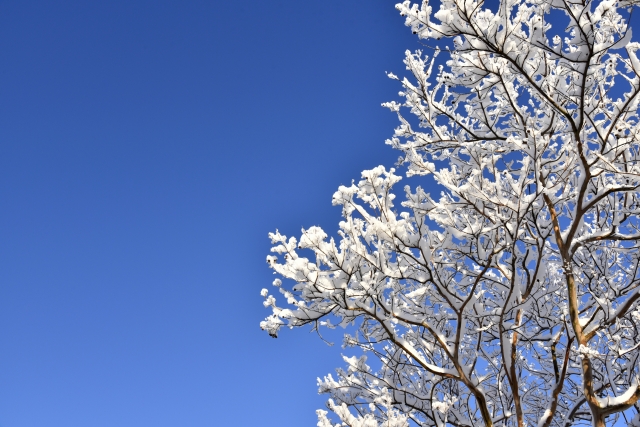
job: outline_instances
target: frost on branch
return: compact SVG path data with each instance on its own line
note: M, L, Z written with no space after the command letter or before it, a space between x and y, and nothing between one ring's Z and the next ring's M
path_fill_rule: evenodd
M363 357L345 356L346 368L319 380L319 390L330 395L329 407L341 426L568 426L588 423L600 427L619 422L638 423L640 336L640 254L640 203L639 48L627 24L633 2L612 0L579 2L503 0L494 10L475 0L443 0L435 14L430 3L396 5L407 24L421 39L450 39L453 49L406 53L404 62L409 77L388 76L402 85L402 101L382 104L399 116L400 124L387 143L400 151L408 178L432 175L439 187L436 198L419 186L405 188L401 203L395 202L399 174L382 166L363 172L360 182L340 187L332 199L344 214L335 239L316 226L302 231L299 239L271 233L273 247L267 261L279 278L274 283L283 297L262 293L272 313L260 326L275 337L282 327L351 325L343 343L377 360L372 369ZM334 426L325 411L319 411L319 427Z
M336 427L345 425L351 427L409 427L407 419L408 417L393 407L392 397L387 390L382 390L381 395L376 399L375 403L370 404L371 408L380 407L385 416L382 421L372 413L368 413L363 416L361 415L355 416L349 411L348 406L344 403L337 405L331 398L328 403L328 406L339 418L342 424L333 424L327 417L327 411L320 410L316 411L318 416L318 427Z

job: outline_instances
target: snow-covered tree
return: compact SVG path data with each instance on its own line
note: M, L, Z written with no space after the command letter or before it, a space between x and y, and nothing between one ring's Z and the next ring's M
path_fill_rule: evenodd
M360 348L353 357L344 357L347 367L319 381L320 392L329 393L334 422L319 410L319 427L496 426L567 426L585 424L601 427L619 422L640 425L635 406L639 404L640 312L640 73L639 44L631 42L630 15L637 0L501 0L492 7L480 0L442 0L435 15L427 0L419 5L406 1L395 6L430 54L408 51L404 62L411 78L388 77L400 81L403 101L383 104L399 115L400 125L387 143L400 150L407 177L417 181L434 179L440 194L435 198L420 187L405 187L403 201L395 206L393 188L402 178L383 166L362 172L362 180L333 194L333 203L342 207L343 217L336 240L316 226L302 231L300 239L272 233L273 254L266 259L279 278L274 281L289 305L281 307L265 288L262 293L273 312L260 326L275 337L282 326L347 327L343 346Z

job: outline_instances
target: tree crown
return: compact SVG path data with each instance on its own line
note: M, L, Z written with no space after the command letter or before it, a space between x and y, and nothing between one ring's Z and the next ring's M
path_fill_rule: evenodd
M363 172L361 182L339 188L332 200L344 212L337 241L316 226L302 231L301 239L270 233L274 246L267 262L278 275L295 283L290 289L275 279L290 308L284 308L264 289L265 305L274 311L260 326L275 337L281 327L355 325L353 333L345 335L344 345L360 347L365 355L345 359L348 367L319 381L320 391L330 394L329 407L344 425L353 427L458 426L567 426L586 422L598 427L619 417L633 417L640 392L638 385L640 274L638 270L640 230L640 130L639 121L640 63L628 23L635 1L501 0L493 12L480 0L443 0L435 14L427 0L419 5L406 1L396 6L413 32L423 39L449 39L454 44L447 50L432 49L431 57L408 50L404 61L412 79L388 75L401 83L403 101L382 104L399 115L400 125L387 143L401 151L407 176L432 175L443 191L436 199L419 187L405 187L405 199L397 208L392 188L402 177L382 166ZM318 411L320 427L333 426L325 411ZM366 355L375 357L380 368L367 366ZM437 55L447 55L446 63L438 64Z

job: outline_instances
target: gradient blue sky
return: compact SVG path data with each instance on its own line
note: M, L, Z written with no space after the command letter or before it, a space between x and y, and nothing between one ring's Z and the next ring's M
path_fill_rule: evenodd
M341 365L339 345L331 349L307 331L286 331L275 341L259 330L258 323L268 313L258 292L274 279L264 261L270 246L266 234L276 228L287 234L297 234L302 226L320 225L334 231L341 212L329 203L336 187L359 177L360 170L382 164L391 166L399 155L383 144L398 122L380 103L397 98L398 84L385 78L384 70L403 74L403 50L419 46L389 1L353 0L295 1L26 1L0 3L0 427L173 426L313 426L325 398L316 394L315 378Z

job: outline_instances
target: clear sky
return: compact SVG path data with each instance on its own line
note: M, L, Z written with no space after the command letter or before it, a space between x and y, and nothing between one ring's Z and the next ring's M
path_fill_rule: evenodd
M297 234L302 226L320 225L334 232L341 213L330 202L336 186L358 179L361 170L381 164L392 166L399 154L384 145L398 119L379 103L397 99L398 84L386 78L384 70L404 75L403 52L419 46L394 9L392 0L266 1L26 1L0 2L0 427L313 426L326 397L316 395L315 379L342 365L339 345L330 348L306 331L284 331L276 341L259 329L258 322L268 314L258 293L274 279L264 260L270 246L266 234L278 228L285 234Z

